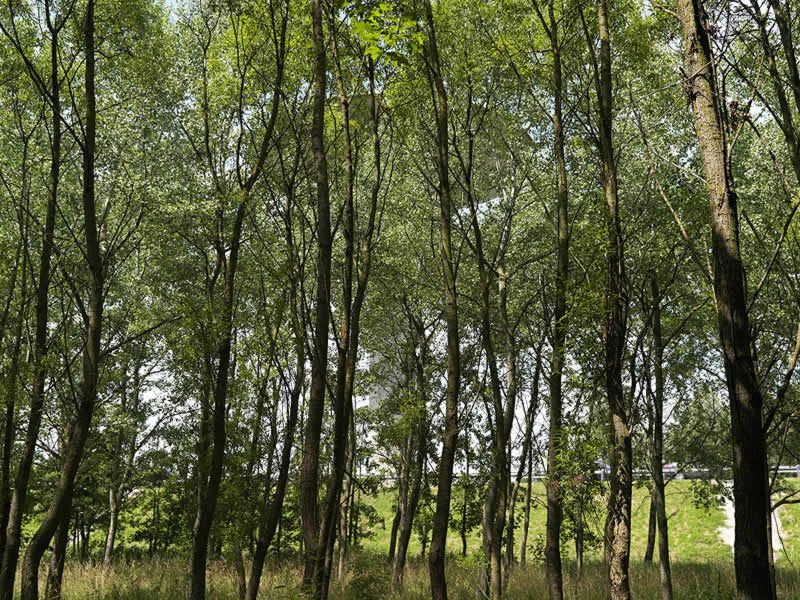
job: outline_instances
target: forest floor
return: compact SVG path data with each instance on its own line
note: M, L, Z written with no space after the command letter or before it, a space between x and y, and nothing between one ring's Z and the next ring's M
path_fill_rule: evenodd
M724 507L713 502L703 503L695 483L688 481L672 481L667 488L667 505L670 522L670 542L676 599L735 599L731 548L721 534L727 524ZM390 581L391 570L385 559L389 541L394 497L387 492L374 499L376 521L360 552L352 557L345 581L332 583L331 600L424 600L429 597L427 569L418 537L414 535L409 551L410 561L403 593L392 591ZM64 578L64 600L184 600L188 582L186 560L179 558L123 563L108 570L96 565L68 562ZM529 540L528 566L515 568L508 585L507 600L534 600L547 597L540 557L545 525L544 487L537 483L534 488ZM642 562L647 538L649 499L647 488L636 487L633 494L631 582L635 598L659 598L659 578L657 564ZM467 556L461 557L461 537L452 530L448 533L450 597L459 600L475 600L481 567L479 527L467 535ZM779 509L784 550L777 558L779 598L800 599L800 505L788 504ZM587 549L584 573L576 577L573 546L565 543L565 598L579 600L605 598L604 575L599 544ZM261 597L267 600L297 599L301 575L299 567L293 563L270 564L265 571ZM231 565L216 560L209 567L209 600L234 600L238 599L236 573ZM522 502L518 502L517 524L522 524ZM460 507L457 489L453 497L453 511ZM517 529L517 555L521 532ZM593 519L599 524L602 515L598 513Z

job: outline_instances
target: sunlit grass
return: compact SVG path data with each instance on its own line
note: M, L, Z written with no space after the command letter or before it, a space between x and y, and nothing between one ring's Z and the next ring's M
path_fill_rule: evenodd
M674 561L697 562L726 561L732 557L731 548L722 542L719 532L725 521L724 512L716 507L708 508L696 506L692 496L690 481L675 481L667 485L667 511L669 520L671 557ZM374 505L383 522L374 527L372 536L363 542L364 549L374 554L386 554L389 544L396 492L384 492L375 497ZM632 538L631 551L634 559L642 559L645 553L649 512L649 492L644 486L634 487L632 506ZM537 546L543 544L546 519L545 490L543 483L535 483L533 487L531 521L528 545L529 555L536 552ZM586 515L593 530L599 535L605 508L599 499L593 513ZM516 509L516 538L518 555L524 511L524 490L521 490ZM482 549L480 527L468 533L468 553L477 553ZM461 550L461 541L457 531L449 530L448 535L448 552L458 554ZM422 548L416 534L410 543L409 556L418 556ZM587 548L586 558L600 561L603 552L598 548ZM565 541L563 548L565 559L574 558L574 545ZM452 501L452 510L459 510L460 496L455 491ZM797 508L798 525L800 529L800 507Z

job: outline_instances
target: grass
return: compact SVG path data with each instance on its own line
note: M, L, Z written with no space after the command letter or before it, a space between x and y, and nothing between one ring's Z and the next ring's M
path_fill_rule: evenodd
M782 528L782 538L785 552L780 553L776 553L776 560L783 562L788 562L793 567L800 568L800 504L787 504L782 506L778 509L778 513Z
M724 523L724 512L717 507L705 508L696 506L690 482L674 481L667 487L667 506L670 517L670 539L675 599L735 599L732 550L721 541L718 530ZM184 600L188 585L187 558L170 559L121 563L108 570L92 564L68 563L64 579L64 600ZM420 542L414 535L409 552L410 560L403 592L392 590L389 568L384 559L388 547L394 497L386 492L373 501L380 520L360 552L351 558L345 580L332 583L331 600L422 600L430 597L426 562L420 558ZM646 488L635 488L633 493L631 582L634 598L659 598L659 578L657 565L642 563L647 534L649 499ZM450 597L459 600L476 599L480 568L480 533L475 529L468 536L468 557L460 558L461 543L458 534L452 531L448 534L448 578ZM779 598L800 598L800 571L794 567L800 560L800 505L789 504L780 509L787 556L778 560ZM584 600L605 597L605 574L598 547L588 551L583 574L579 578L575 572L573 545L565 543L565 599ZM265 570L260 597L269 600L290 600L298 597L301 574L298 563L271 563ZM538 561L531 559L527 566L514 568L506 594L508 600L533 600L547 597L542 566ZM233 600L238 598L235 570L225 562L211 562L208 572L208 600ZM534 498L528 556L537 557L537 545L542 543L545 522L544 487L538 483L533 489ZM599 508L595 526L599 526L603 506ZM518 524L522 522L522 509L519 502ZM458 504L458 497L454 495L454 509Z
M715 507L707 509L695 505L690 482L676 480L667 485L667 509L669 517L671 558L677 562L723 562L732 559L732 549L723 543L719 535L719 528L724 525L725 519L723 511ZM381 493L373 503L383 523L373 528L372 536L363 542L364 551L382 555L388 550L395 497L394 493ZM641 559L645 553L649 512L649 491L642 486L633 489L632 514L632 557ZM535 483L532 492L532 507L529 540L529 552L536 554L537 544L543 544L546 517L545 490L543 483ZM480 527L467 534L468 554L481 552ZM458 533L451 530L448 534L447 546L449 553L458 554L461 550L461 541ZM589 517L595 533L599 534L602 523L604 506L597 506L598 513ZM517 541L521 540L521 526L523 518L522 491L519 499L515 517L518 525ZM409 549L409 556L420 555L421 547L418 538L413 536ZM598 560L602 558L600 548L587 549L586 560ZM573 544L564 544L563 551L566 559L574 558ZM800 531L800 505L792 505L791 509L797 509L797 530ZM459 493L455 491L452 502L454 511L459 504ZM798 554L800 554L800 535L798 537Z
M187 587L186 560L170 559L162 562L132 562L106 570L99 566L68 564L65 574L64 600L184 600ZM369 554L360 554L351 561L349 572L344 582L332 582L331 600L426 600L429 596L427 567L424 561L415 560L410 563L402 593L391 589L390 570L381 557ZM735 600L733 566L729 561L724 563L675 563L673 573L676 600ZM573 562L565 565L565 598L569 600L587 600L605 597L604 579L605 573L602 564L594 562L587 564L581 577L576 576ZM290 564L272 564L266 569L260 597L269 600L291 600L298 597L301 573L297 565ZM539 564L516 568L510 580L506 596L507 600L535 600L546 597L544 574ZM478 573L474 565L455 559L448 562L448 580L450 596L456 600L477 598ZM212 563L208 570L209 600L233 600L237 598L235 573L232 568L220 563ZM659 576L656 566L636 562L631 569L631 584L634 597L646 599L659 598ZM800 598L800 574L794 570L778 569L779 598Z

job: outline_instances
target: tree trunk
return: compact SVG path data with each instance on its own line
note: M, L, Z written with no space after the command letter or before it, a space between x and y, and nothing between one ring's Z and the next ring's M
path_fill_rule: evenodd
M242 553L242 549L236 544L233 550L233 560L237 583L237 593L239 600L245 600L247 592L247 581L244 562L244 558Z
M394 564L396 553L396 547L399 527L403 510L399 507L395 510L395 514L392 523L390 537L390 542L387 557L387 562L390 564Z
M338 550L337 573L337 579L343 587L346 567L346 559L349 548L348 539L348 534L350 510L350 498L352 489L352 477L346 476L343 488L343 499L340 504L340 510L338 528ZM351 441L350 446L354 445L355 432L350 437ZM349 465L353 465L352 461L348 460Z
M300 313L297 279L293 279L290 291L296 360L295 380L290 396L289 412L286 423L278 477L274 494L270 503L268 496L270 490L266 490L265 506L254 553L247 589L246 600L257 600L266 555L276 531L279 528L286 491L288 485L292 451L297 424L300 399L304 385L305 373L305 341ZM287 225L287 238L290 248L293 248L291 225Z
M524 512L523 531L520 548L520 564L524 566L526 564L528 540L530 525L530 520L532 500L533 470L533 452L529 452L528 456L527 473L527 481Z
M45 600L61 600L61 594L63 575L66 557L67 545L70 537L69 518L65 518L59 525L55 538L47 575L45 593Z
M734 553L737 590L740 599L772 599L767 532L768 506L765 435L762 426L762 397L751 352L752 344L745 292L745 278L739 243L737 200L732 174L728 169L725 133L713 67L714 61L703 7L700 0L679 0L678 9L683 31L688 91L710 199L714 266L714 285L720 340L730 403L733 456L735 531Z
M219 184L214 167L211 168L218 203L216 211L216 268L222 275L222 293L220 313L211 323L213 329L219 331L213 358L217 360L215 374L209 364L207 370L213 383L213 406L211 412L211 454L208 469L202 468L207 458L201 455L199 459L199 480L197 509L193 530L190 570L191 582L189 600L206 600L206 566L209 550L209 539L214 519L223 474L227 435L228 392L232 371L232 352L234 333L234 308L236 300L236 277L245 219L252 190L262 173L270 146L280 104L284 62L288 9L280 15L275 15L276 7L270 2L271 20L277 31L273 31L276 55L276 69L270 110L253 168L246 180L240 180L231 233L228 240L225 221L227 190ZM206 87L208 83L204 65L202 115L206 131L208 130L209 110ZM216 292L216 277L207 280L207 295L212 298ZM208 155L207 159L210 165L214 165L215 157Z
M428 344L422 322L406 310L415 335L415 345L418 352L413 352L413 357L417 406L419 413L415 436L416 445L412 454L414 458L413 465L409 464L410 482L406 500L401 506L397 550L393 567L393 581L396 587L402 587L408 548L413 530L413 521L415 517L423 484L429 432L427 416L427 388L424 369L427 362L428 350Z
M656 534L656 517L655 494L655 489L652 490L649 506L648 527L648 534L645 552L643 560L646 563L652 563L655 548Z
M576 514L575 550L576 554L576 577L580 577L582 573L584 560L584 530L583 509L582 500L579 499Z
M460 349L455 269L451 238L451 198L448 159L449 118L447 93L441 69L432 9L430 0L425 0L424 5L428 37L426 47L428 59L428 74L435 90L436 128L438 191L440 206L440 251L443 269L444 289L444 311L447 333L447 383L446 387L444 428L435 509L428 560L432 600L447 600L447 586L445 574L446 541L449 519L453 472L459 427L458 420L458 403L460 387Z
M62 24L52 24L48 18L48 28L50 32L50 62L52 87L50 91L51 121L51 155L45 223L42 235L42 245L36 285L36 321L32 365L32 381L29 419L26 430L24 448L16 471L0 572L0 600L12 600L21 540L21 532L32 467L38 441L44 403L44 397L47 375L49 294L51 274L51 262L54 246L54 235L61 161L61 140L62 136L58 42L58 35Z
M346 167L346 187L343 223L345 246L341 329L338 342L337 377L333 398L334 414L333 466L319 532L316 585L319 591L314 594L323 600L328 598L337 521L341 517L340 502L349 456L355 457L355 433L353 415L353 397L360 333L360 316L366 297L372 247L372 237L375 227L382 173L380 141L373 64L369 60L368 69L371 101L371 117L374 148L375 174L367 227L359 248L359 261L355 294L353 292L354 269L356 246L354 190L356 176L350 125L350 105L340 64L335 25L331 24L332 46L339 104L342 117L344 159ZM340 526L347 527L346 517Z
M112 563L116 536L118 527L119 509L119 491L113 487L109 489L109 524L106 537L103 563L105 567L109 567Z
M217 366L213 389L213 404L211 411L211 450L210 463L206 476L205 469L200 469L200 475L204 480L199 491L196 517L194 522L191 558L191 575L190 600L205 600L206 590L206 564L208 557L209 537L215 514L223 472L226 441L228 388L231 364L233 329L233 308L235 300L235 277L240 247L241 233L248 197L245 193L238 207L231 241L229 258L219 257L224 267L224 282L222 316L222 331L216 352ZM225 247L224 241L219 247Z
M3 434L2 455L0 459L0 557L4 551L6 543L6 532L11 510L11 500L10 479L12 459L12 454L15 438L15 417L17 408L16 404L19 387L18 383L22 340L24 334L23 327L25 320L25 311L27 291L27 259L22 258L22 280L20 294L20 307L14 341L11 351L11 359L5 382L6 392L5 405L5 419L3 427ZM12 281L16 278L16 266ZM9 301L12 299L10 291Z
M97 384L100 371L102 322L104 302L104 278L105 270L101 251L95 203L95 152L96 130L94 19L94 0L87 0L84 32L85 38L85 81L86 111L83 147L83 179L82 202L85 245L84 251L90 276L89 294L85 319L86 333L77 411L71 424L63 461L53 498L43 520L34 534L26 551L21 571L22 585L21 600L37 600L40 561L62 520L68 518L75 480L91 425L97 394Z
M319 464L320 441L324 406L328 357L329 314L331 273L331 251L332 247L328 172L324 136L324 121L326 106L326 44L323 31L322 0L311 0L313 48L315 57L313 83L313 115L311 133L311 142L316 178L318 255L317 260L317 280L314 340L310 393L308 403L302 465L300 478L301 494L301 517L305 549L303 587L315 598L320 598L319 584L321 576L319 567L327 549L320 546L320 523L318 511Z
M348 97L340 71L337 36L333 25L329 26L339 108L341 113L342 146L346 173L345 182L345 196L342 219L342 230L345 244L344 253L340 332L337 341L336 379L333 396L334 422L332 467L320 522L314 596L323 600L327 599L333 548L336 537L336 525L340 516L340 499L347 461L348 434L352 407L352 398L348 398L346 387L353 384L347 381L351 374L349 367L352 339L353 299L354 239L355 232L354 193L355 176L350 120L350 109Z
M607 518L605 529L605 556L608 569L609 597L614 600L630 600L629 574L632 479L632 452L627 401L623 391L622 378L623 356L625 350L626 324L625 264L617 185L617 168L612 136L613 116L611 54L607 0L597 0L599 44L597 72L595 77L599 115L598 139L602 165L602 184L607 207L607 244L606 255L608 263L605 335L605 385L608 398L611 476Z
M662 600L672 600L673 595L671 569L669 553L668 525L665 501L665 483L663 473L663 416L665 385L665 380L663 367L664 357L664 345L661 318L661 297L655 273L651 277L651 290L653 302L652 316L653 350L653 359L655 374L655 387L653 419L653 444L652 451L653 489L653 503L650 510L655 509L655 516L658 528L659 545L659 564Z
M554 16L553 0L548 3L549 33L553 62L554 109L553 113L554 139L554 151L557 175L557 257L554 308L554 329L552 349L550 384L550 403L548 453L547 510L545 556L545 568L549 599L560 600L564 597L560 546L560 539L563 510L561 498L560 451L562 440L562 384L565 356L565 347L567 327L566 289L569 272L569 236L568 195L563 116L562 111L562 77L560 43L558 33L558 21Z
M468 444L465 447L465 473L461 476L464 481L462 497L461 516L461 520L459 532L462 547L461 552L461 557L466 557L467 553L467 524L468 504L470 492L470 454Z
M533 453L532 445L533 439L533 427L538 405L540 380L542 361L543 340L536 349L536 359L530 399L530 403L525 414L525 429L523 437L523 445L518 469L513 484L509 509L509 516L508 531L506 539L507 565L507 570L510 570L514 555L514 537L516 513L516 503L523 478L528 470L529 460ZM525 513L526 526L529 526L530 495L526 489ZM524 546L528 543L526 538L521 545L520 563L524 565L525 561L525 555Z
M479 284L480 341L486 357L491 396L491 410L489 426L492 438L492 452L493 466L491 479L484 503L483 533L489 596L492 600L498 600L502 597L503 585L503 568L502 553L507 503L508 481L507 448L510 429L507 425L502 386L500 382L492 323L490 293L496 276L501 296L501 315L507 320L504 301L506 291L505 276L501 279L497 274L503 270L495 267L487 258L484 248L483 235L478 214L478 200L473 181L473 163L475 139L479 126L472 126L473 110L469 105L465 124L467 143L467 161L464 167L464 186L469 203L474 241L472 246L478 266ZM513 415L513 394L508 394L507 399L510 419ZM472 98L471 81L467 97Z

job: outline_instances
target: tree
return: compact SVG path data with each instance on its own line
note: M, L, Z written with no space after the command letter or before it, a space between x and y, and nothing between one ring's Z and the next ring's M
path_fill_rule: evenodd
M622 375L626 336L627 306L625 259L619 205L617 163L613 140L613 107L610 32L607 1L598 0L596 4L599 48L596 50L584 22L584 28L591 57L598 112L598 126L596 140L602 171L602 183L607 212L606 220L607 236L606 258L608 263L607 278L605 336L605 385L609 408L609 421L611 478L608 511L605 529L605 557L608 568L609 593L611 598L630 598L629 570L632 474L632 452L629 417L629 409L623 389Z
M751 351L752 344L745 293L744 272L741 255L736 191L728 160L726 142L714 69L714 61L703 4L695 0L682 0L677 4L682 27L687 77L686 82L710 200L714 265L714 285L720 340L730 405L733 452L734 494L736 529L734 552L738 592L741 598L775 598L770 572L767 529L770 517L766 467L767 461L762 416L763 401Z
M2 24L2 32L11 42L25 64L26 70L50 109L52 122L50 169L48 181L48 196L36 287L36 325L31 402L31 409L25 437L25 450L17 468L7 524L3 537L3 556L0 571L0 598L8 600L12 599L21 541L21 528L32 467L41 424L47 371L49 296L54 239L62 154L61 146L62 132L62 116L60 90L64 78L59 67L59 35L74 7L74 2L62 13L53 7L52 14L50 1L46 1L44 5L46 16L46 26L50 35L49 46L50 61L49 86L28 56L13 24L16 14L10 10L11 25Z
M452 243L452 206L450 185L448 140L449 134L448 96L444 81L437 42L433 11L430 0L424 0L424 11L427 28L427 43L425 47L427 71L435 111L436 169L438 180L437 192L440 210L439 225L439 241L444 287L444 311L447 334L447 382L444 430L436 499L436 508L433 522L429 558L429 568L432 597L436 600L447 600L447 585L445 575L445 552L454 464L458 432L458 400L460 384L460 351L456 281Z

